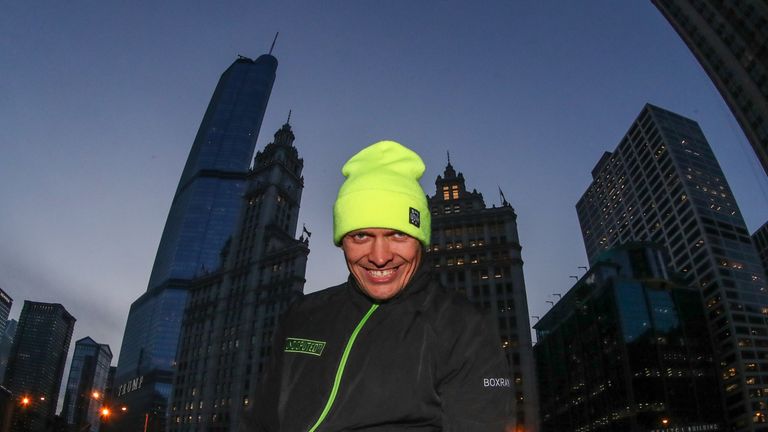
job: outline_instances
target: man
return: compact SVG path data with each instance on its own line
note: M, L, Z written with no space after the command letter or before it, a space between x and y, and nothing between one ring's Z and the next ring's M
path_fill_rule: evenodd
M343 251L351 275L345 284L307 295L291 307L281 319L261 400L255 405L252 422L243 422L245 431L434 431L481 432L504 431L509 414L510 396L508 369L495 329L466 298L442 288L423 263L423 254L430 241L430 213L424 192L417 181L426 169L418 154L393 141L381 141L362 150L344 165L342 172L346 178L334 206L334 241Z

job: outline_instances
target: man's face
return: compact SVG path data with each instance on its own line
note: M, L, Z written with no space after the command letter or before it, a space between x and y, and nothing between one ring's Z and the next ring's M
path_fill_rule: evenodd
M390 299L399 293L410 280L418 267L421 260L422 251L421 244L417 239L396 230L377 228L369 228L352 231L343 237L341 246L344 252L349 269L361 288L369 297L380 301Z

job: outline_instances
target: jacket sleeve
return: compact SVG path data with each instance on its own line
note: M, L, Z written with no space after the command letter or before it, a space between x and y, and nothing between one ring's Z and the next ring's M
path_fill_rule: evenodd
M445 355L444 367L438 375L437 391L440 395L443 413L443 432L504 432L512 425L511 407L512 395L509 367L503 352L496 328L490 324L489 319L472 308L472 312L453 316L447 332L443 332Z

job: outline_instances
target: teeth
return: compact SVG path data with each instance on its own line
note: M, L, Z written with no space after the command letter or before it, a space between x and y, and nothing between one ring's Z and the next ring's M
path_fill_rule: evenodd
M369 273L374 277L386 277L394 273L395 269L386 269L384 270L369 270Z

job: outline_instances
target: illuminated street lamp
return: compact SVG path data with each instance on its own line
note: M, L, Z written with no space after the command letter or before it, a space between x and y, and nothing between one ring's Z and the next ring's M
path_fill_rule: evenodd
M669 424L669 419L665 418L662 418L661 421L661 423L663 427L667 427Z
M110 413L111 413L109 408L105 406L104 408L103 406L100 412L101 416L106 420L109 417Z
M21 405L26 408L29 404L30 402L30 398L25 396L21 400Z
M91 395L93 399L100 399L101 395L98 391L93 391Z

